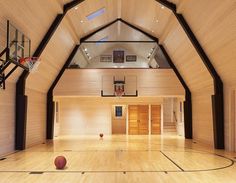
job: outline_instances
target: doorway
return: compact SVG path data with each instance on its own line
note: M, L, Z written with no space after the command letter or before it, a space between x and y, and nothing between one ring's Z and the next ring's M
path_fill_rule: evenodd
M112 107L112 134L126 134L126 105L115 105L113 106Z
M149 106L147 105L129 105L128 110L129 108L129 134L132 135L148 135L149 129L148 131L149 115Z
M161 106L159 105L151 105L151 134L153 134L157 135L161 134Z

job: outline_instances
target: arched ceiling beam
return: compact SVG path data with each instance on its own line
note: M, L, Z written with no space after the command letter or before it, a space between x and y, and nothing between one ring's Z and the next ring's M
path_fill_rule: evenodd
M101 27L95 31L85 36L80 39L80 43L89 42L95 42L93 41L85 41L97 33L109 27L119 21L132 28L133 29L134 29L140 32L145 35L151 39L155 42L156 42L160 41L155 37L149 34L133 25L120 18L119 18ZM112 41L115 42L130 42L128 41ZM150 41L136 41L139 42L152 42ZM103 41L106 42L110 42L108 41ZM134 41L129 41L132 42L136 42Z
M181 26L197 52L213 79L214 83L214 94L212 97L213 124L214 136L214 144L216 149L224 149L224 112L223 83L220 77L211 62L209 58L200 44L190 27L185 19L182 14L177 13L176 6L176 5L172 3L165 0L156 0L156 1L172 11Z

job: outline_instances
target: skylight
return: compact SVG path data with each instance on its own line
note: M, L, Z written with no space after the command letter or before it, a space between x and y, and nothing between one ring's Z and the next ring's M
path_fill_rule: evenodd
M109 41L108 40L108 36L105 37L96 42L96 45L98 45L102 43L103 42Z
M98 10L87 16L87 18L89 21L92 20L97 17L105 13L105 8L102 8Z

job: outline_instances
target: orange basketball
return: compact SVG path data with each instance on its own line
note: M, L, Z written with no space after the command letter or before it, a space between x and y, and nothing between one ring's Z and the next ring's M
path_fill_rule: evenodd
M55 158L54 163L57 169L64 169L66 165L67 161L65 157L63 156L59 156Z

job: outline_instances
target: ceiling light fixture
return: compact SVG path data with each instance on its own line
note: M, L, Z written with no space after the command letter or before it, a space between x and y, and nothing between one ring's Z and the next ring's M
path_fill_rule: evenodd
M81 20L80 22L83 23L85 21Z
M77 8L79 7L75 7L75 10L79 9Z
M161 9L164 9L164 6L161 6Z

